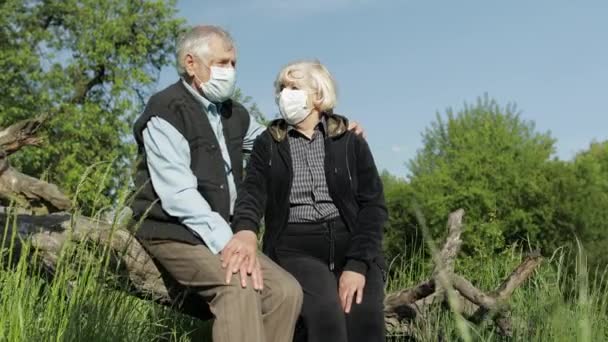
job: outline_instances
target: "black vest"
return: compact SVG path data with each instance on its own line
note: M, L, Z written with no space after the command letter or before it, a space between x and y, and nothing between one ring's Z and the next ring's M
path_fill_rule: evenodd
M167 214L161 207L159 198L151 184L143 142L142 133L151 117L157 116L167 121L179 131L189 143L191 158L190 167L198 182L198 190L213 210L229 222L230 210L230 198L225 165L217 139L212 129L203 105L192 95L180 80L176 83L153 95L148 102L144 111L134 124L134 134L138 147L138 161L135 179L136 192L132 206L136 218L141 224L136 234L141 239L167 239L197 244L204 243L174 217ZM231 160L232 172L236 186L239 187L242 180L243 170L243 154L242 149L243 141L249 126L250 117L246 109L238 103L228 100L220 105L220 112L224 136Z

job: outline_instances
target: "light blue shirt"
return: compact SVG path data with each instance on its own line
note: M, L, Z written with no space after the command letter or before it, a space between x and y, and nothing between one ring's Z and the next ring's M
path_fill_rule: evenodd
M197 190L197 180L190 167L191 158L189 144L183 135L173 126L165 120L155 116L149 120L143 132L143 140L147 163L153 188L159 197L161 206L168 214L177 218L204 241L209 249L215 254L219 253L225 246L233 235L229 224L216 212L212 211L210 205ZM231 161L223 133L223 127L217 106L202 96L186 82L182 81L185 86L201 103L201 116L206 114L219 144L225 165L230 197L230 210L232 214L237 193L232 171ZM243 150L250 151L257 136L264 131L265 127L257 122L254 118L250 116L250 124L243 142Z

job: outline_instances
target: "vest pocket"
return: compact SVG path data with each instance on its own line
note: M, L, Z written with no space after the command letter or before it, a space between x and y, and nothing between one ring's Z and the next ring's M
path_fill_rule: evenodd
M229 205L228 189L226 184L220 184L204 180L197 179L197 189L210 206L212 210L217 212L223 215L228 215Z
M201 193L211 191L219 191L224 190L225 186L224 184L217 184L217 183L205 180L197 179L197 188Z
M188 143L191 149L196 148L207 145L211 144L211 141L208 139L202 136L197 136L191 139L188 139Z

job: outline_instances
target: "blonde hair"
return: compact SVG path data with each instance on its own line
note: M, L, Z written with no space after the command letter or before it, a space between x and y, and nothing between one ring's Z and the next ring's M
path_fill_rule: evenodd
M316 60L311 61L299 61L293 62L285 66L278 74L274 83L275 91L275 96L277 100L282 89L288 86L295 86L301 89L310 91L313 95L313 105L321 112L326 112L331 113L337 103L337 98L336 85L332 76L325 66Z

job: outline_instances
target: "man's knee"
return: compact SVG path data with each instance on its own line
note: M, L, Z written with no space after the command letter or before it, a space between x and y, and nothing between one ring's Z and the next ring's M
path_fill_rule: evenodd
M252 286L242 287L239 282L232 282L231 284L225 285L218 288L212 302L230 302L247 304L252 302L259 301L258 293L254 290Z
M259 294L250 286L244 288L239 285L230 284L218 288L209 303L209 307L216 319L223 320L227 319L231 320L235 317L239 317L243 319L247 319L257 315L261 314L261 310Z
M270 294L276 301L281 303L281 305L287 305L296 308L296 311L299 312L302 305L303 297L303 293L302 289L300 285L295 278L287 274L285 278L281 281L274 285L274 286L271 290Z

